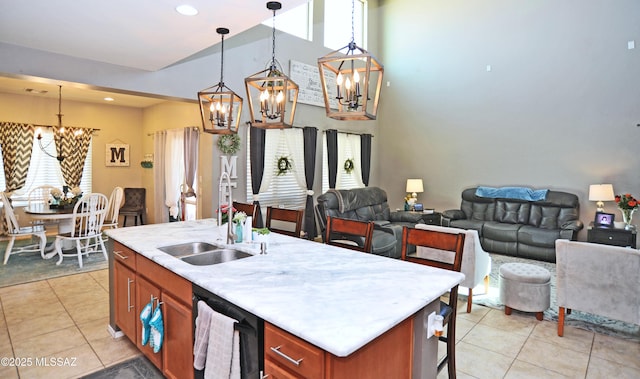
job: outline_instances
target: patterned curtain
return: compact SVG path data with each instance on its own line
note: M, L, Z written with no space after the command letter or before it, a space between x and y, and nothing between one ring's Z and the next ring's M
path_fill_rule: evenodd
M33 125L8 122L0 122L0 145L2 149L2 156L4 168L6 184L5 192L11 192L24 187L26 180L31 158L34 138L34 129Z
M57 155L61 155L65 158L60 164L63 178L67 186L72 188L80 185L85 161L88 151L92 136L93 129L66 127L64 129L64 133L60 133L60 128L54 125L54 137L57 153Z

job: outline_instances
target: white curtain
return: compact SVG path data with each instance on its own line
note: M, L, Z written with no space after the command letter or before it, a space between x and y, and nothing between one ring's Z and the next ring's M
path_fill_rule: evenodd
M282 130L280 129L268 129L265 134L265 152L264 165L263 178L260 187L260 192L267 192L273 179L276 175L276 170L277 158L276 156Z
M164 223L169 222L169 217L166 211L165 200L166 196L165 187L165 155L167 132L165 131L159 131L154 134L154 219L156 223Z
M167 136L165 152L165 189L166 193L165 200L165 206L169 208L169 215L174 218L178 217L180 213L178 203L179 205L181 191L180 190L184 180L184 133L183 129L173 129L167 131Z
M298 128L292 128L283 130L286 143L292 159L292 170L296 180L301 189L306 190L305 164L304 159L304 139L303 130Z
M354 169L352 173L353 179L356 183L359 188L364 187L364 184L362 180L362 176L361 171L362 171L361 152L361 135L347 134L346 138L349 144L352 157L347 157L352 159L354 163Z

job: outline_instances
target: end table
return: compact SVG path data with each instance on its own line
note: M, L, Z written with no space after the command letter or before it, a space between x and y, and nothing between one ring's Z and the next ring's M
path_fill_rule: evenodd
M595 227L591 221L587 231L587 242L593 243L597 243L616 246L636 248L637 229L601 228Z

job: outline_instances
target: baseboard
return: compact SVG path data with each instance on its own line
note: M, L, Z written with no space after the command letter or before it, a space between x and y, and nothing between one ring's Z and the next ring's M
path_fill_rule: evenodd
M111 325L108 325L108 331L112 338L117 339L121 338L121 337L125 336L123 332L120 330L116 331Z

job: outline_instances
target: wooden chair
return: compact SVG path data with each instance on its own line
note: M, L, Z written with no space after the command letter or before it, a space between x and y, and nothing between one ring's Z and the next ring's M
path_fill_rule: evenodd
M328 216L326 224L326 231L325 240L327 244L343 247L349 249L370 253L371 251L371 243L374 225L374 222L368 222L339 218Z
M55 242L55 248L59 258L56 264L62 263L64 256L77 256L79 267L83 268L82 256L87 255L93 252L102 252L106 261L108 258L107 253L102 236L102 228L108 205L108 200L105 195L97 193L92 193L84 196L78 201L74 207L72 222L73 228L70 232L62 234L57 234ZM64 240L75 242L76 248L76 253L67 254L63 253L62 244Z
M118 228L119 217L120 209L121 208L124 191L122 187L115 187L110 196L108 203L108 207L103 225L103 229L106 228Z
M257 221L255 215L256 206L253 204L242 203L234 201L233 204L234 210L235 208L234 213L240 211L244 212L248 216L252 217L252 227L256 227L257 223Z
M294 210L272 207L267 207L266 222L266 228L274 232L292 236L300 238L304 210ZM272 221L276 221L276 225L284 225L282 226L290 225L290 228L284 229L278 226L273 226Z
M6 265L10 256L10 255L25 252L40 252L42 258L45 259L46 233L44 226L40 225L25 226L21 227L18 223L13 207L8 198L4 192L0 192L0 200L2 201L8 236L10 238L5 251L4 258L4 264ZM38 244L32 244L14 249L13 246L16 238L23 236L34 236L39 238L40 240Z
M127 216L134 216L135 225L138 225L138 217L139 217L141 225L144 225L143 218L143 214L145 213L146 201L146 188L124 188L124 197L125 201L123 206L120 209L120 215L124 215L123 228L126 224Z
M454 234L437 231L410 228L405 226L403 230L402 259L411 262L458 272L461 271L465 234ZM447 351L445 355L438 364L438 373L446 364L448 368L448 378L456 378L455 357L455 328L457 309L458 287L457 285L450 290L448 303L441 300L440 307L440 315L444 317L443 325L447 325L447 336L439 336L439 340L446 343ZM430 250L429 254L420 255L416 247L416 253L408 254L409 246L424 247L423 251Z
M56 187L48 185L44 185L32 189L28 194L28 208L37 205L35 204L42 205L48 205L50 200L52 199L51 190Z

